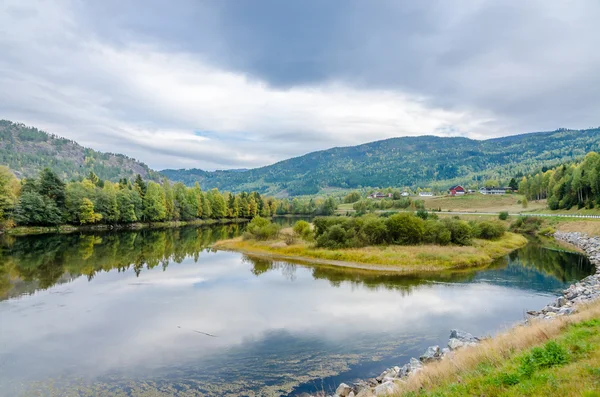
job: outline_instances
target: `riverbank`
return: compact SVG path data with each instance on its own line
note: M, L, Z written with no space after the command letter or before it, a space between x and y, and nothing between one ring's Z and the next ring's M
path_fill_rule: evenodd
M246 223L250 219L240 218L235 218L231 219L227 218L225 219L201 219L190 221L173 221L165 222L143 223L120 224L112 225L101 224L95 225L64 225L48 227L36 226L19 226L4 230L0 230L0 234L24 236L25 235L32 235L54 233L67 234L65 233L122 230L158 229L163 228L174 228L186 226L196 226L225 224Z
M448 348L442 349L431 345L419 360L413 358L406 366L390 368L376 378L355 383L351 387L342 383L335 394L340 397L362 397L386 395L402 397L432 396L499 395L515 396L528 395L537 396L558 395L599 396L600 380L597 373L600 363L600 237L590 237L586 234L574 232L556 232L554 236L557 240L573 245L585 253L596 268L596 273L572 285L559 297L539 311L528 312L528 318L524 323L494 337L482 340L469 334L452 331Z
M496 240L487 240L475 239L472 246L442 246L432 245L402 246L394 245L332 250L323 248L316 248L306 242L298 242L288 245L282 240L263 241L247 240L240 238L219 241L212 246L216 249L241 252L247 255L278 260L286 260L341 267L379 271L411 273L470 268L487 264L527 244L527 239L520 235L506 232L502 237Z

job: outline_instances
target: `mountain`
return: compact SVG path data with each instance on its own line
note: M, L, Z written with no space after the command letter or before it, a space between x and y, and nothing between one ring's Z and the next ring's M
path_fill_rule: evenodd
M37 176L40 170L48 166L67 180L76 179L87 175L92 171L102 179L117 181L121 178L125 177L130 179L139 174L145 179L157 179L161 176L145 164L121 154L103 153L84 147L73 141L50 134L31 127L5 120L0 120L0 164L5 165L12 169L19 178Z
M210 172L197 169L163 170L162 174L174 181L181 181L188 185L199 182L204 189L216 187L220 189L232 191L255 190L264 193L284 195L314 194L325 188L345 188L401 186L413 187L438 185L442 188L451 183L476 184L488 178L506 179L560 163L581 159L588 151L600 151L600 128L582 130L559 129L555 131L531 133L485 140L475 140L459 137L442 137L428 136L393 138L350 147L342 147L314 152L264 167L242 171L218 171Z

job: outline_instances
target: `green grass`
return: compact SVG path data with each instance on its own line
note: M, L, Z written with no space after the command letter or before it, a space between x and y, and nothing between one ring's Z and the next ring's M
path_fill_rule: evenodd
M510 357L499 364L483 359L473 370L460 372L454 380L426 390L401 393L397 396L411 397L500 396L600 396L600 320L598 317L567 326L558 336L540 345L521 351L514 352Z

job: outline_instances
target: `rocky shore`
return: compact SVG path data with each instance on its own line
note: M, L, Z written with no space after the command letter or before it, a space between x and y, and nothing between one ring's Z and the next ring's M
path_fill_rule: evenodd
M452 330L447 347L431 346L418 358L411 358L409 362L401 367L396 366L388 369L375 378L356 382L351 385L344 383L340 384L332 397L356 397L385 396L396 391L399 385L405 382L407 378L422 370L424 364L451 356L453 351L466 346L474 346L482 340L464 331ZM558 232L554 234L555 239L571 244L584 251L596 269L595 273L572 285L560 296L539 311L529 311L527 321L534 319L548 320L560 316L569 315L575 312L578 304L585 303L600 298L600 237L590 237L583 233L571 232L567 233ZM305 394L301 397L317 397Z

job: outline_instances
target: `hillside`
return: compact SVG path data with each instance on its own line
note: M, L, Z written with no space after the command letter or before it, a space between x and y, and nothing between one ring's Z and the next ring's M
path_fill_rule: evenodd
M550 132L540 132L479 141L460 137L446 138L431 136L394 138L356 146L335 148L311 153L263 167L244 171L221 171L209 172L197 169L183 170L165 170L161 172L171 180L184 182L189 185L198 181L204 189L215 187L230 191L253 190L274 194L291 195L313 194L324 188L356 188L364 186L378 187L397 186L429 186L436 183L442 186L452 183L468 183L493 177L502 179L509 178L521 173L525 174L542 168L581 158L588 152L600 150L600 128L584 130L568 130L562 129Z
M103 153L84 147L73 141L53 135L37 129L5 120L0 120L0 164L5 165L12 169L19 178L24 177L36 176L44 167L50 167L62 177L67 180L75 179L87 175L92 171L98 175L100 179L116 181L124 177L131 179L138 173L145 179L159 179L159 174L151 170L147 165L121 154Z

